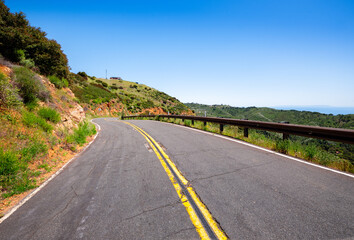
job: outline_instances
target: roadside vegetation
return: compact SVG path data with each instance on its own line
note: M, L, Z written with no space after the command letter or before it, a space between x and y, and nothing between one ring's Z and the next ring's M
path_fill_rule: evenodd
M247 139L243 135L243 128L237 127L238 126L225 125L222 134L224 135L260 146L272 150L285 154L306 160L308 161L335 169L347 172L354 173L354 161L352 160L343 158L337 147L339 143L323 140L312 139L303 137L294 136L290 136L288 140L282 140L282 134L251 129L249 129L249 135ZM184 122L180 119L159 119L162 121L183 125L215 133L220 133L219 124L209 123L205 126L203 122L195 120L193 125L191 120L185 120ZM350 148L351 144L340 144L345 145Z
M69 156L73 154L87 141L87 137L97 133L94 125L85 121L78 122L73 122L71 126L62 123L62 115L68 114L66 107L70 110L70 106L73 108L79 106L69 94L70 90L51 88L49 81L24 66L15 66L11 69L1 65L1 69L7 69L10 74L6 75L0 71L0 190L0 201L17 194L19 194L36 187L40 183L45 180L45 176L53 170L58 168L65 159L65 155Z
M198 116L203 116L206 110L208 117L225 117L239 119L245 119L258 121L275 122L289 122L293 124L309 125L314 126L339 128L354 129L354 114L341 115L323 114L315 112L288 110L278 110L270 108L265 108L249 107L245 108L233 107L225 105L208 105L192 103L185 104L190 107ZM256 130L252 130L249 139L243 139L246 141L254 141L254 143L281 152L320 163L327 166L329 164L338 165L339 159L345 160L353 165L354 163L354 145L323 140L306 138L298 136L291 135L288 141L281 140L281 134ZM335 168L342 170L347 169L347 163L343 161L343 166ZM236 137L243 138L239 133ZM331 164L329 159L334 159Z

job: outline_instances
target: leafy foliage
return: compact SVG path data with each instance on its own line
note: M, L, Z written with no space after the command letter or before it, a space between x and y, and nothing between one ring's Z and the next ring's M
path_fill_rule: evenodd
M1 147L0 149L0 185L2 185L8 182L9 182L10 179L14 177L19 170L18 158L17 157L14 152L10 151L4 151Z
M75 143L81 145L85 143L86 143L86 137L89 136L90 136L96 133L96 129L94 125L87 122L83 122L85 123L80 123L77 129L75 129L73 134L69 135L66 140L67 140L67 143Z
M32 71L24 67L15 67L13 70L14 75L13 76L16 85L20 91L19 92L19 93L22 98L24 103L26 104L35 102L37 98L42 99L40 100L47 101L49 98L49 93L43 85L42 83L36 76Z
M25 125L29 127L38 127L42 128L45 132L50 132L53 130L53 126L49 124L42 118L31 112L25 111L24 111L22 116L22 120Z
M17 106L21 104L21 102L18 93L18 89L13 87L10 83L9 80L4 74L0 73L0 107L6 107Z
M0 0L0 52L4 57L13 62L18 62L30 67L37 66L40 72L45 75L56 75L60 77L67 77L69 72L67 56L62 52L61 47L55 40L50 40L46 37L46 33L39 28L30 26L28 21L23 13L11 13L9 8L5 5L3 0Z
M48 107L44 107L38 110L38 115L44 119L45 119L54 123L58 123L61 119L60 114L54 109Z
M48 77L50 81L50 82L54 84L56 88L60 89L64 87L68 87L69 83L68 82L65 78L60 78L56 76L52 75Z

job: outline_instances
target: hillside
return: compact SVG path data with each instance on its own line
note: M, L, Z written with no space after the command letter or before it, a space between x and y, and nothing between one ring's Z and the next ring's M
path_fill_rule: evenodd
M72 90L80 103L83 107L86 113L95 116L117 116L135 114L146 114L150 113L155 114L165 114L169 113L176 114L192 114L192 111L177 99L146 85L122 80L115 80L90 77L86 75L86 73L81 72L80 74L74 75L72 74L75 80L69 82L69 86Z
M246 119L259 121L274 122L278 122L285 121L294 124L309 125L327 127L354 129L354 114L344 115L340 115L324 114L316 112L303 111L291 110L277 110L272 108L268 108L262 107L263 108L251 107L242 108L240 107L234 107L226 105L209 105L193 103L186 103L185 105L191 108L197 115L204 116L205 110L208 116L229 118L242 119Z
M85 118L85 114L82 107L78 104L74 95L70 89L65 87L59 89L45 77L25 68L0 59L0 157L0 218L3 211L17 202L23 194L39 185L83 148L84 144L88 141L87 137L96 133L94 125L88 123Z

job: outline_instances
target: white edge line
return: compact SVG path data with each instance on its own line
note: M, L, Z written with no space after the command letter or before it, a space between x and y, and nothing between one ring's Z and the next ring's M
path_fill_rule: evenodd
M241 141L242 140L233 139L230 137L225 136L209 132L194 128L172 123L165 122L161 122L163 123L175 126L180 127L191 130L218 137L241 144L258 149L270 153L299 162L305 164L313 166L319 168L329 171L337 173L343 175L353 178L354 178L354 175L349 173L341 172L343 171L336 170L326 167L313 163L290 156L273 151L259 146L253 145L253 144Z
M100 125L92 121L92 118L90 122L94 123L98 129L98 130L92 141L84 148L72 158L67 162L55 173L48 179L37 188L34 190L23 199L1 218L0 219L0 224L13 214L15 211L23 205L37 193L43 188L52 180L63 171L65 167L83 153L95 140L99 133L101 129Z

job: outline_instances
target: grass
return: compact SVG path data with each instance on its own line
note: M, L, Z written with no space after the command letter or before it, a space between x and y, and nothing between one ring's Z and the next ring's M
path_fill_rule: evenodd
M25 125L29 127L36 128L40 127L43 131L47 132L51 132L53 130L53 126L47 123L45 119L42 118L31 112L25 111L24 111L22 116L22 120Z
M28 145L27 147L22 148L20 152L21 156L21 160L26 163L31 162L35 159L36 156L41 154L43 155L47 153L48 151L48 147L44 142L36 140L37 139L32 139Z
M90 84L86 86L81 86L77 85L73 87L73 91L75 95L79 100L81 102L85 103L89 103L92 101L97 101L101 103L103 102L107 102L116 97L117 96L106 90Z
M116 80L98 79L94 80L90 79L87 81L91 84L99 84L107 90L107 89L119 99L121 103L123 103L128 111L133 114L138 113L142 113L146 109L156 108L160 108L167 112L178 114L185 112L189 110L184 104L180 103L177 99L155 89L149 87L145 85L127 81L121 80ZM94 100L93 103L102 103L105 102L98 98L91 98ZM74 91L76 96L79 91L81 90L77 89Z
M33 188L36 187L35 181L31 177L31 171L27 167L27 163L23 161L23 159L15 152L11 150L4 151L1 147L0 152L0 181L1 191L4 193L0 196L4 198L12 196L12 195L21 193Z

